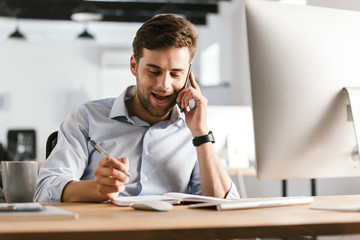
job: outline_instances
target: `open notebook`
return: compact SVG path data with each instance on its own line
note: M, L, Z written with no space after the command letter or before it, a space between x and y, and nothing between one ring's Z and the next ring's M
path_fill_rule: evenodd
M118 197L113 200L108 201L118 206L129 206L134 203L139 203L151 201L165 201L169 202L173 204L190 204L188 208L207 208L219 210L224 210L245 209L254 208L273 207L290 205L305 204L309 204L314 201L313 197L306 196L286 197L275 197L269 198L251 199L247 199L233 200L211 197L180 193L176 193L173 192L162 195L134 196L130 196Z
M305 196L297 196L293 197L273 197L269 198L249 199L237 200L229 202L221 202L205 203L193 204L189 205L189 208L207 208L219 210L227 210L246 209L255 208L274 207L305 204L310 204L314 201L313 197Z
M181 193L171 192L163 195L155 195L133 196L125 196L117 197L117 198L113 200L109 200L109 202L114 204L118 206L129 206L134 203L139 203L151 201L165 201L169 202L173 204L190 203L214 203L231 202L231 200L212 197L197 195Z

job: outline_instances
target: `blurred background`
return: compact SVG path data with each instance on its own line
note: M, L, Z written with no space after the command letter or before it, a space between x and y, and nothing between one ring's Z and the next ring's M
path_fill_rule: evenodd
M129 63L132 52L131 44L137 30L143 22L157 14L172 13L185 17L194 23L199 35L199 49L193 63L193 71L209 104L209 129L213 130L217 139L216 148L227 168L247 168L253 166L254 156L251 109L250 78L249 74L246 33L243 0L153 0L149 1L97 0L0 0L0 160L21 160L34 159L40 161L45 161L45 149L47 137L57 129L68 112L86 101L102 98L117 97L126 86L136 83L129 70ZM252 174L244 178L236 173L233 177L241 177L237 184L246 184L248 196L280 196L281 188L278 181L260 181ZM346 183L359 181L357 177L341 181L330 179L318 182L320 194L337 194L360 193L358 186ZM360 10L360 2L355 0L286 0L278 4L304 4L353 10ZM294 180L289 195L309 194L309 187L305 180ZM235 134L242 137L236 141Z

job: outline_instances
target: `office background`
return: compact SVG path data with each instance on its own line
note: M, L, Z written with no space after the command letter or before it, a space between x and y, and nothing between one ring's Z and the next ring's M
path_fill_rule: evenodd
M27 39L23 41L8 40L8 36L14 29L17 22L0 22L0 143L6 143L7 129L22 128L34 128L37 133L37 160L41 161L45 160L45 143L48 135L56 129L69 111L83 102L97 98L116 97L126 85L134 83L134 78L127 69L131 52L131 43L140 23L131 23L91 22L88 26L89 31L96 37L94 41L77 40L77 35L83 31L84 25L78 22L25 20L19 19L17 23ZM251 106L250 82L247 57L243 0L219 1L219 14L208 14L206 26L196 26L200 37L199 51L194 62L194 72L198 81L203 85L202 90L211 105L234 105ZM325 179L317 181L319 195L350 194L360 194L360 178ZM259 181L253 176L246 176L245 181L248 197L281 195L281 185L279 181ZM308 0L307 4L321 6L360 10L360 3L356 0ZM308 195L310 191L309 180L290 180L288 188L289 195ZM306 1L286 0L291 3Z

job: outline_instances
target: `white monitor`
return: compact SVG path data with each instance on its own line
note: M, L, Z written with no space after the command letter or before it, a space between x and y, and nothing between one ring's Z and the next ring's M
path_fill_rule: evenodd
M255 153L257 173L260 179L326 178L334 177L360 176L360 171L359 159L356 151L357 144L347 94L343 91L343 87L360 87L360 12L308 6L287 5L271 1L249 0L246 4L246 18L247 24L253 112L255 141Z

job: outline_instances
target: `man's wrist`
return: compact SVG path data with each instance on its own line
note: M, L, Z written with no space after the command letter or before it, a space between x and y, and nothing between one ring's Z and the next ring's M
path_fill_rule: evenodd
M194 137L198 137L208 134L209 131L206 129L204 130L202 130L192 131L192 136Z

